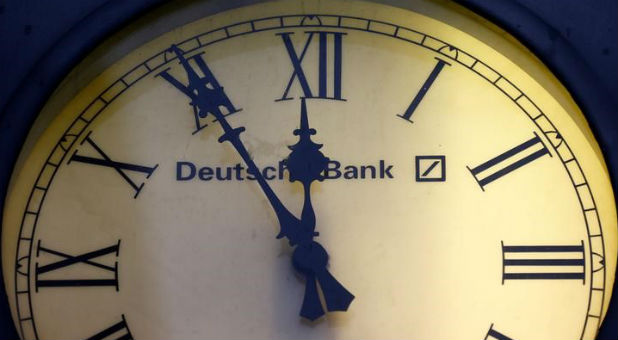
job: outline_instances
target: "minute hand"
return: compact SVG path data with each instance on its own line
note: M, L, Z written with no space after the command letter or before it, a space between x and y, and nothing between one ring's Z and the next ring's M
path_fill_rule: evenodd
M311 240L314 235L313 229L306 229L302 227L302 222L291 213L282 203L263 176L249 154L241 140L240 135L245 129L244 127L232 128L219 108L227 99L222 87L208 88L203 79L199 77L195 71L184 57L182 51L175 46L171 46L171 50L175 52L180 62L187 73L189 81L188 91L183 91L191 98L193 106L194 104L204 116L208 113L212 114L219 123L224 131L224 134L217 140L221 143L228 141L232 144L247 166L249 172L254 175L261 188L267 197L278 219L280 226L280 231L276 238L286 237L292 246Z
M240 139L240 135L245 129L244 127L232 128L220 111L213 114L221 125L225 133L217 140L221 143L227 140L232 144L247 166L250 173L254 175L261 188L265 194L277 216L280 226L280 231L276 238L286 237L292 246L311 240L314 235L313 230L305 230L302 226L302 222L289 211L282 203L263 176L254 162ZM198 102L202 102L205 98L198 98ZM197 105L201 109L200 104Z

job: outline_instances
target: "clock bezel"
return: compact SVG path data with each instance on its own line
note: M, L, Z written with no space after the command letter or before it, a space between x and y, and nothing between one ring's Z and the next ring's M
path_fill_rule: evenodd
M48 97L60 81L80 60L109 35L132 19L137 18L161 4L161 0L142 0L129 5L114 1L99 9L66 35L62 39L47 56L36 65L6 106L0 121L0 140L2 158L9 161L0 162L0 202L3 206L10 176L16 159L30 128ZM584 112L606 157L614 191L616 191L616 177L617 173L616 156L609 151L616 143L616 131L612 127L616 125L615 105L607 92L600 83L591 80L591 73L583 62L578 62L577 53L559 36L556 40L564 53L543 53L548 42L538 38L541 31L547 29L548 25L530 14L523 6L513 4L509 6L507 1L499 1L483 4L479 1L461 1L464 5L481 13L485 13L487 18L518 38L538 56L558 77L571 93ZM213 14L225 10L258 2L259 1L211 1L212 12L201 15ZM527 31L516 31L515 26L522 21L531 24L533 28ZM616 293L611 300L608 316L616 310ZM7 298L3 293L0 303L9 316ZM389 6L406 7L388 0ZM94 25L87 22L95 23L106 22L106 25ZM510 9L508 13L502 12L506 7Z

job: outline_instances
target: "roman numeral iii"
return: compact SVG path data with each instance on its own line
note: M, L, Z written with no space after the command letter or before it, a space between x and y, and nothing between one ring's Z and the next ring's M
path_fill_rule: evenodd
M506 280L582 280L583 283L585 279L585 259L583 241L578 245L530 245L526 246L520 245L516 246L506 245L502 241L503 268L502 283Z
M118 257L120 244L120 240L116 244L75 256L59 251L42 246L40 239L37 244L36 255L38 259L43 253L55 256L62 259L42 265L37 261L35 271L35 286L37 293L39 288L60 287L114 287L118 292ZM79 270L81 265L86 266L81 268L89 267L88 274L83 273ZM101 259L107 255L110 255L111 259L107 259L106 263ZM94 260L99 258L99 262Z
M88 340L134 340L126 322L124 314L122 316L122 320L119 322L103 330L86 339Z
M301 89L304 97L309 98L314 98L340 100L346 100L342 98L342 41L345 33L339 32L317 31L309 31L303 47L299 54L296 50L291 40L292 32L276 33L281 37L293 67L293 71L283 93L282 97L275 101L294 99L288 96L289 92L296 79ZM302 63L310 46L317 35L318 45L317 90L311 88L307 75L317 70L306 71L303 67ZM329 87L329 78L328 76L330 67L332 67L331 87ZM329 44L333 50L330 54Z
M152 166L152 167L129 163L114 161L104 152L100 146L96 144L90 136L91 132L90 131L80 145L87 143L101 157L99 158L77 154L81 150L75 150L75 151L70 158L67 164L69 164L74 161L94 165L106 167L114 169L134 190L134 199L138 196L145 183L146 182L137 183L129 177L126 171L130 171L145 174L145 179L149 178L159 165Z
M502 177L545 155L552 155L536 133L534 137L479 165L473 168L467 167L484 192L485 186Z

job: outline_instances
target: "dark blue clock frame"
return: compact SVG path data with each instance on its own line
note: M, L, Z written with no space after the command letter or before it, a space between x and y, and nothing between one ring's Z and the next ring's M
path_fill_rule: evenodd
M3 83L0 87L0 206L3 206L9 179L20 149L32 124L41 108L56 86L76 64L108 36L148 11L164 4L164 0L104 0L40 2L39 1L0 1L0 56L0 75ZM606 158L614 191L617 192L618 168L618 107L616 85L616 56L617 51L616 32L618 13L616 2L611 0L599 0L592 2L570 1L486 0L458 0L459 3L491 21L516 37L539 57L565 85L585 114ZM595 36L597 40L606 42L600 49L607 58L601 60L582 55L582 48L576 39L569 39L570 30L585 36ZM618 304L615 283L614 292L605 322L597 339L618 339ZM18 338L10 315L6 294L0 295L0 338ZM600 25L595 15L572 16L565 10L575 8L591 5L607 25ZM222 10L247 4L254 1L213 1L216 7ZM65 29L39 30L43 27L61 27ZM384 0L389 4L397 6L397 0ZM8 69L19 62L17 71ZM33 52L33 56L28 59L23 55ZM12 44L17 38L22 45ZM51 46L46 50L38 46Z

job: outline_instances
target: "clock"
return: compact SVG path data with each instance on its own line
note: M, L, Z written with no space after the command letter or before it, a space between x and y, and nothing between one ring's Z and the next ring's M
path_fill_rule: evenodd
M17 160L4 207L2 246L3 273L8 300L18 333L24 338L361 338L594 338L610 302L616 263L616 206L604 157L581 111L558 80L529 51L465 9L452 5L417 3L401 8L366 2L265 2L224 10L209 3L170 4L155 10L149 17L114 36L77 65L44 105ZM198 20L177 19L181 12L191 11ZM163 34L158 24L168 22Z

